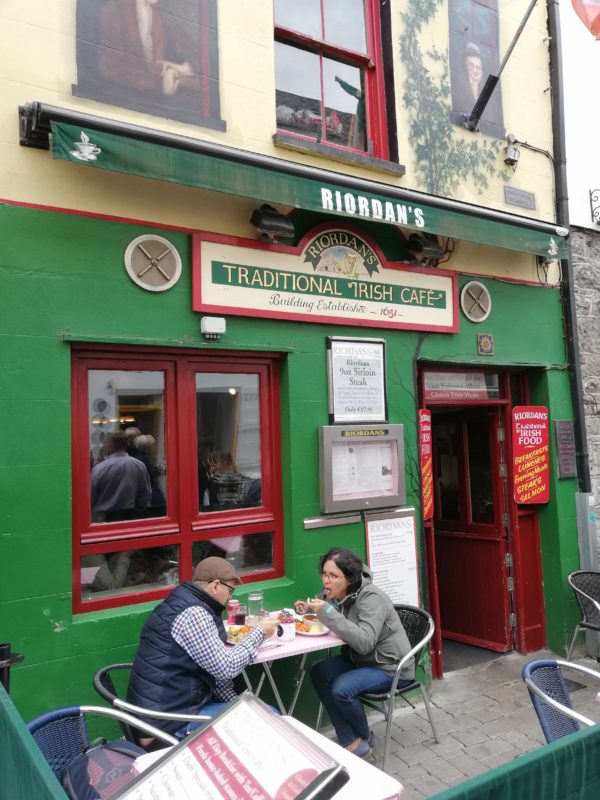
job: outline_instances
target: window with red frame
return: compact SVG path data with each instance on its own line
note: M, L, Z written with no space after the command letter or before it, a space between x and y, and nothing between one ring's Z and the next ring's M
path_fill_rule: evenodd
M275 43L276 117L279 131L333 146L368 153L374 157L386 159L388 155L385 116L382 53L380 38L379 2L375 0L274 0Z
M278 359L258 356L196 354L130 348L117 352L110 349L80 347L73 351L73 575L75 611L90 610L161 598L180 580L190 579L197 562L213 554L229 559L246 581L280 576L283 568L282 519L280 489Z

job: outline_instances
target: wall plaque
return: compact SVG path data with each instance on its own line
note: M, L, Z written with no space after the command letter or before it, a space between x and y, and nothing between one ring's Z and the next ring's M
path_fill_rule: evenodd
M574 429L574 422L571 420L554 420L554 427L556 446L556 460L559 479L573 478L577 477L576 447Z

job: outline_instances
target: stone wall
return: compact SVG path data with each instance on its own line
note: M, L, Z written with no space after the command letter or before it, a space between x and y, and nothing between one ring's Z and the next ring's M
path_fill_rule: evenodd
M571 234L571 241L575 290L584 405L592 489L595 500L596 515L600 520L600 232L573 228Z

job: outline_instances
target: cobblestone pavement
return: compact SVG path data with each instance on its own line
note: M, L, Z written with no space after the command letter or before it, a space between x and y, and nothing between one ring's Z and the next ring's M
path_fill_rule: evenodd
M509 653L493 660L447 673L444 678L433 682L431 697L440 742L436 745L422 701L417 703L416 710L399 706L395 712L391 749L386 770L405 786L403 800L418 800L431 797L449 787L545 744L545 740L521 675L522 665L534 658L558 658L547 650L525 655ZM596 699L600 683L575 673L566 676L577 683L570 688L574 708L594 720L600 721L600 704ZM381 715L372 718L372 727L379 738L375 751L378 766L383 753L384 720ZM586 658L575 662L600 671L596 659Z

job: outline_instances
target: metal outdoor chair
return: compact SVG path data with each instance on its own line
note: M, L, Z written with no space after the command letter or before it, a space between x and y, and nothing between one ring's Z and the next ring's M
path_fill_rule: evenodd
M559 660L547 659L537 659L524 664L522 676L528 690L545 737L548 743L579 730L581 725L591 726L597 724L574 710L562 669L570 670L600 680L600 673L586 667Z
M390 689L383 693L365 693L358 696L362 703L375 709L384 715L386 722L385 742L382 768L385 772L390 746L394 707L396 698L400 697L412 707L416 706L405 696L416 689L420 691L434 736L435 742L440 742L432 715L429 697L422 683L417 678L408 685L401 688L397 687L401 670L408 661L414 656L416 669L426 645L432 637L435 629L434 622L429 613L417 607L405 605L394 605L409 640L412 649L399 661Z
M61 781L66 768L75 758L86 750L90 744L85 716L87 715L108 717L137 728L142 732L170 746L178 743L177 739L147 723L118 710L94 706L70 706L58 708L35 718L26 725L32 736L58 780Z
M568 650L567 660L570 660L573 647L577 636L580 630L585 629L596 631L600 631L600 572L589 570L578 570L568 575L568 582L574 592L582 614L582 619L577 625Z
M127 672L128 676L133 666L130 662L107 665L97 670L93 677L93 686L97 693L114 708L134 717L145 717L153 719L176 720L182 723L200 721L208 721L212 717L205 715L196 715L180 714L172 712L165 712L144 708L128 702L120 698L113 678L116 672ZM129 741L136 743L143 742L144 746L149 746L148 742L133 731L128 721L122 721L121 725L125 738Z

